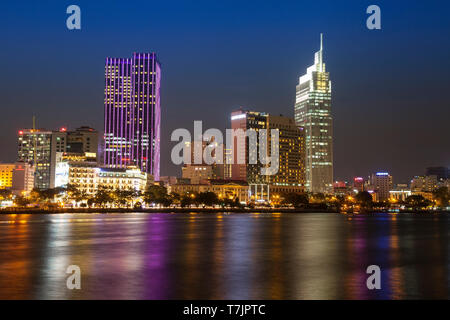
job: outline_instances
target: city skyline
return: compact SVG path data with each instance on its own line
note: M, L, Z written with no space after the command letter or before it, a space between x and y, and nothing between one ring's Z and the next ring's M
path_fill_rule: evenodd
M1 89L5 114L0 121L3 137L0 141L2 163L15 161L17 129L31 126L31 116L36 114L38 126L50 129L67 126L73 129L84 124L102 130L104 72L104 59L108 56L127 56L132 52L158 51L164 70L162 81L162 140L167 141L173 128L186 127L201 116L208 127L226 128L226 116L241 105L253 110L292 116L296 82L300 71L310 64L311 52L316 51L318 34L323 31L327 39L326 59L333 83L334 150L335 180L343 180L384 170L391 172L397 182L406 182L430 166L449 166L449 137L445 129L449 113L449 98L443 89L449 85L443 73L430 74L431 70L448 68L449 43L440 33L407 24L406 19L419 19L433 24L432 30L449 31L449 22L440 18L442 7L431 3L426 11L420 10L420 4L410 4L413 16L406 15L398 4L381 4L390 13L382 17L384 28L380 31L368 31L365 27L364 6L349 10L353 5L345 4L341 6L307 4L304 8L292 3L271 11L264 5L248 22L249 6L235 13L231 4L207 17L201 13L214 11L216 4L195 4L187 9L194 16L170 16L172 7L158 3L161 14L156 20L143 22L139 19L125 19L128 23L120 26L105 24L105 12L122 8L122 3L100 9L101 2L94 4L81 1L80 5L85 12L82 31L72 34L66 29L57 27L61 20L59 7L43 4L44 20L26 10L23 4L12 4L2 12L2 23L8 24L5 35L10 47L1 53L2 61L10 61L5 66ZM37 50L40 68L31 64L29 51L23 50L22 42L26 40L31 49ZM26 73L33 84L25 94L21 90L23 84L17 75ZM52 39L51 43L32 28L31 24L45 27ZM161 146L162 163L169 163L171 144ZM175 175L179 173L178 167L170 164L162 169L162 175ZM299 19L266 20L272 14L295 16ZM209 31L199 32L193 19L210 25ZM7 15L24 10L28 15L12 21ZM267 47L267 36L276 36L279 46ZM239 27L230 23L228 18L234 14ZM131 9L129 16L139 16L141 10ZM402 75L403 81L394 81L392 74ZM111 40L117 36L123 40L120 46ZM9 30L23 41L16 42ZM435 92L430 97L422 92ZM413 79L427 79L419 83ZM103 24L108 25L106 34ZM21 117L14 115L19 110Z
M153 309L171 318L280 318L280 312L299 312L299 300L450 300L450 137L448 133L450 114L450 59L450 19L446 17L450 2L408 0L367 2L358 0L290 1L218 1L78 0L74 2L24 0L5 3L0 11L0 31L4 45L0 51L0 134L0 300L88 300L121 301L146 300L151 318Z

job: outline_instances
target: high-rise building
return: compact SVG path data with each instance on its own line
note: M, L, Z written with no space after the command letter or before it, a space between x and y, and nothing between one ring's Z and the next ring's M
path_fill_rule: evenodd
M24 129L19 131L18 142L18 161L21 162L32 163L35 168L35 173L34 186L39 189L46 189L51 188L51 160L52 140L57 141L52 139L53 132L51 131L39 129Z
M232 180L237 180L246 181L250 184L268 184L268 175L261 175L261 169L264 165L259 161L255 164L250 164L249 161L251 157L258 156L250 153L254 152L258 153L259 147L259 140L257 140L256 148L248 148L249 139L245 137L243 148L244 152L238 152L239 144L238 137L234 137L234 141L232 141L232 154L231 154L233 161L231 171ZM268 125L268 114L261 112L248 111L238 110L231 113L231 126L232 130L242 129L244 133L251 128L257 132L261 129L267 129Z
M387 172L378 172L376 173L371 175L370 180L370 185L369 189L375 193L376 193L376 197L377 201L383 201L388 200L393 186L393 179L391 175Z
M431 192L437 189L438 187L438 179L436 175L427 175L425 176L415 176L411 181L411 185L410 187L412 192Z
M274 129L279 131L279 168L276 174L268 176L269 184L275 186L281 186L304 187L305 183L304 150L305 152L304 137L304 128L296 126L294 119L282 116L268 115L268 135L270 138L270 130ZM271 141L269 141L269 146L268 150L271 150Z
M77 154L81 155L87 153L94 154L92 153L98 154L98 131L90 127L86 126L81 127L77 128L73 131L67 131L67 144L64 152L68 152L73 154Z
M258 133L261 130L267 130L267 155L272 158L272 147L271 130L278 130L278 159L271 159L278 164L263 164L260 159L259 150L261 139L260 134L257 138L257 142L256 147L250 149L249 144L250 138L246 136L242 154L238 154L238 144L237 137L234 138L233 145L231 152L224 157L231 156L233 160L231 171L232 180L237 180L246 181L249 185L250 194L254 195L258 194L258 199L265 199L270 197L270 192L300 192L304 191L305 176L304 159L304 129L296 125L294 119L288 117L271 115L260 112L238 110L231 113L231 126L233 130L242 129L244 133L251 129ZM269 167L279 166L277 172L271 175L265 175L261 174L261 169ZM259 159L256 164L250 164L251 157ZM242 163L238 163L239 159Z
M225 145L224 146L223 152L224 158L224 165L223 163L224 171L224 179L227 180L231 180L232 178L232 166L231 162L232 156L232 148Z
M315 60L313 65L307 68L306 74L300 77L296 90L295 115L295 121L297 125L305 128L305 148L306 186L308 191L313 192L330 193L333 189L333 127L331 109L331 82L323 60L323 37L321 33L320 50L315 53Z
M132 58L107 58L105 68L105 90L104 155L104 164L109 167L124 168L131 166L138 166L142 171L152 174L155 180L159 180L160 170L160 89L161 69L155 53L134 53Z

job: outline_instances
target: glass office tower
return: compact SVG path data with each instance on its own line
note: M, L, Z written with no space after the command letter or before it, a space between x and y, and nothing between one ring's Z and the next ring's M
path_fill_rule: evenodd
M315 58L314 65L310 66L305 74L299 78L299 82L296 88L295 119L297 125L305 128L305 157L306 179L306 189L311 192L332 193L333 173L333 127L331 109L331 82L323 60L323 37L321 33L320 42L320 50L315 53Z
M159 181L160 171L160 119L161 115L160 104L160 91L161 69L155 53L134 53L132 58L107 58L105 69L105 118L104 165L111 167L117 167L138 166L142 171L152 174L155 180Z

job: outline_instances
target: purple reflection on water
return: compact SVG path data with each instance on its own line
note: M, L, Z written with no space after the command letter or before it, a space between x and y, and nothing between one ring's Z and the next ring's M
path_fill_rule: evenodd
M448 298L450 283L448 270L450 264L449 215L394 215L384 214L347 216L336 214L310 213L288 214L137 214L0 215L0 299L324 299L365 299ZM80 266L82 274L82 289L69 291L66 286L66 266L73 264ZM366 268L372 264L380 265L382 290L368 290Z
M168 272L168 252L170 249L170 238L172 234L170 230L171 224L171 220L161 215L152 215L146 224L147 237L145 243L145 272L142 276L145 286L144 299L166 299L170 298L170 287L172 284Z

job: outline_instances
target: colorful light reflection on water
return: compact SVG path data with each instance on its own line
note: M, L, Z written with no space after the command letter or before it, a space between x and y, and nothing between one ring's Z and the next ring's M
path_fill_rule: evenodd
M136 213L124 214L0 215L0 299L366 299L449 298L450 276L449 215L384 214L348 216L336 214L309 213L295 214L153 214ZM366 286L366 267L372 264L380 265L382 271L381 290L369 291ZM82 290L67 290L65 269L70 265L79 265L82 273Z

